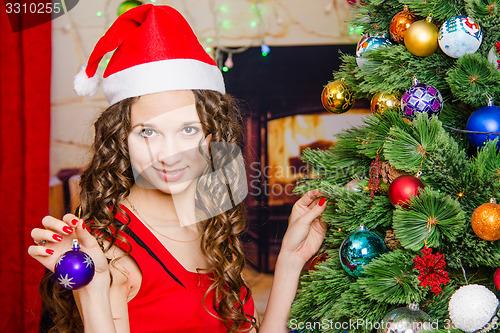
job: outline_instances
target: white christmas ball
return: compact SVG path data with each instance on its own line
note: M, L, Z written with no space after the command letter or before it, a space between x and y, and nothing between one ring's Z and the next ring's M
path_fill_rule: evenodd
M449 307L448 307L450 319L457 328L469 333L482 329L495 317L498 308L499 302L494 293L484 286L475 284L460 287L454 294L453 294L449 302Z
M442 51L449 56L454 58L458 58L466 54L470 54L476 52L479 48L483 39L481 27L469 17L463 16L456 16L447 20L441 27L438 34L438 42Z
M488 61L496 65L497 69L499 69L500 71L500 41L498 41L490 50L488 54Z

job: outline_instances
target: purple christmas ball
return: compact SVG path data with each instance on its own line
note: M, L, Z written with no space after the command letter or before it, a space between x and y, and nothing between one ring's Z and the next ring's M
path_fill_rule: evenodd
M79 250L80 247L77 240L73 240L73 249L62 254L57 260L54 271L55 277L59 284L65 288L71 290L75 290L83 287L92 281L95 271L94 264L92 258L87 254Z
M429 115L438 115L441 111L443 107L443 99L441 94L438 89L428 84L420 83L415 78L414 85L407 90L402 97L401 102L401 107L404 117L411 119L415 117L417 112L426 113Z

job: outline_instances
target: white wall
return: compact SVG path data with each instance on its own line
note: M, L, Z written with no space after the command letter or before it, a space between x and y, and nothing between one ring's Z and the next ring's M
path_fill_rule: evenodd
M271 46L286 45L343 44L356 44L360 36L348 34L348 24L344 22L352 16L350 9L345 0L170 0L156 0L154 4L167 4L175 8L185 16L202 43L207 48L214 48L218 45L226 47L259 46L263 37L266 44ZM53 47L52 88L51 102L52 108L51 175L55 174L61 169L85 166L88 156L88 148L93 139L92 125L96 117L108 105L101 90L93 97L77 97L73 90L71 81L81 65L85 63L96 42L117 15L116 10L123 0L80 0L79 4L68 13L54 20L52 41Z

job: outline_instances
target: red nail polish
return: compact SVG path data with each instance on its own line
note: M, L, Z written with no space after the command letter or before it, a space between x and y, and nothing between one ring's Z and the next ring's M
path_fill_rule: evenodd
M63 229L64 232L68 234L71 234L73 231L73 229L68 226L64 226Z
M326 200L326 198L322 197L319 202L318 204L319 206L323 206L325 204Z
M64 238L63 237L57 234L55 234L51 237L53 237L53 239L59 242L60 241Z
M54 251L53 249L46 249L46 253L51 255L55 252Z
M76 226L78 222L78 220L76 219L74 219L70 222L75 226Z
M85 223L86 222L82 221L82 229L85 229Z

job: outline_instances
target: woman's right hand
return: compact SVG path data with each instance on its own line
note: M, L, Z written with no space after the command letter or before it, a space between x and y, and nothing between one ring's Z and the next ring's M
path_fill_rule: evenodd
M51 216L47 216L42 219L42 224L44 228L36 228L32 230L31 236L36 244L29 247L28 253L48 269L54 272L55 265L59 257L64 253L72 249L72 242L77 236L80 246L80 250L88 254L94 262L96 275L100 273L105 273L109 277L108 262L96 239L85 229L84 221L71 214L66 214L61 221Z

